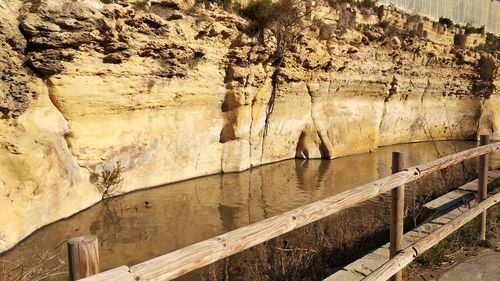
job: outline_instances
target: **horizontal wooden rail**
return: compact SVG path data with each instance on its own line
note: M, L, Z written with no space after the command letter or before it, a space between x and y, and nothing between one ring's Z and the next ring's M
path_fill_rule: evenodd
M387 192L391 190L437 171L441 170L469 159L500 150L500 143L494 143L464 151L435 160L425 164L409 168L395 174L298 208L264 220L189 246L144 262L129 268L130 276L134 280L170 280L207 265L262 243L298 228L326 217ZM82 279L86 281L96 280L109 280L109 273L105 272ZM125 277L121 271L121 278L129 278L129 276ZM107 279L100 277L106 275Z
M403 251L385 263L375 271L363 279L363 281L375 281L386 280L409 264L418 256L432 247L452 233L492 206L500 202L500 192L480 202L480 203L430 234L404 249Z

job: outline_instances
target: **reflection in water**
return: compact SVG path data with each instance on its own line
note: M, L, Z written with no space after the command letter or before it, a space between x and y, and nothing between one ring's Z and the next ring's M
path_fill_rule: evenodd
M15 255L23 254L24 262L27 267L36 262L32 255L37 251L53 248L65 238L91 233L99 236L101 265L104 270L125 264L133 265L208 238L252 223L323 198L330 196L390 174L392 151L400 151L405 153L405 166L411 166L430 161L444 155L475 146L475 142L438 142L437 144L429 143L405 144L379 148L376 152L355 155L332 160L289 160L256 168L239 173L213 175L172 184L162 187L134 192L99 204L70 218L50 225L38 231L21 243L19 247L1 257L2 261L12 260ZM375 204L387 204L379 198L372 201ZM66 261L65 251L61 252L60 260Z

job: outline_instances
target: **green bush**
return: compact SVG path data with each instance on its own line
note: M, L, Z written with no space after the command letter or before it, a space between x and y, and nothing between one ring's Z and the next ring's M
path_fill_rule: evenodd
M443 17L440 17L439 19L439 23L443 24L444 25L449 28L453 26L453 21L451 19Z
M376 0L363 0L361 1L355 1L355 4L353 4L359 8L371 8L375 7Z
M490 33L487 34L486 42L480 49L491 53L495 53L499 54L500 52L500 36Z
M244 7L239 9L240 15L250 20L252 23L250 26L249 33L254 34L258 34L260 44L264 44L264 29L269 27L274 17L273 4L271 0L257 0L255 1L251 1L248 5Z
M382 20L384 21L380 21L377 25L383 29L385 30L390 26L390 22L387 20Z
M475 27L470 24L467 24L464 28L465 34L470 34L477 33L481 34L484 33L485 29L484 25L478 28L479 27Z
M259 42L265 44L263 30L269 29L272 35L276 40L277 48L280 49L279 53L284 50L281 47L288 48L297 37L301 30L301 20L306 16L305 7L300 0L281 0L273 3L271 0L256 0L251 2L245 7L240 9L240 14L244 17L252 21L252 32L259 33Z

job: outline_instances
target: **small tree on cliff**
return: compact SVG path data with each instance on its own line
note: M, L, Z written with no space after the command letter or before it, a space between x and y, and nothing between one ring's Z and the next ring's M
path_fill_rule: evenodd
M304 19L309 18L311 12L310 5L299 0L281 0L274 3L270 0L258 0L252 2L240 11L243 16L252 20L252 29L258 33L259 43L266 46L274 46L272 58L273 65L278 66L282 64L283 58L287 50L295 43L302 33L307 27L304 23Z
M257 32L259 43L265 46L273 48L270 60L275 69L272 75L272 92L267 107L264 134L268 133L268 120L274 109L275 100L278 89L278 76L286 54L290 49L298 40L302 34L311 25L307 25L305 20L311 18L312 9L310 0L305 1L297 0L281 0L274 3L270 0L259 0L251 2L247 7L240 10L242 15L252 20L252 26L253 31Z

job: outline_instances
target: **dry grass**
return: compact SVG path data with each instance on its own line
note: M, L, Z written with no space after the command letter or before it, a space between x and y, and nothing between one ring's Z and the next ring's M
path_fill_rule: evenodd
M56 246L46 249L42 249L35 246L33 249L26 250L23 242L2 255L0 259L0 281L34 281L65 280L68 274L67 265L65 258L66 248L66 242L69 237L70 229L75 228L71 225ZM44 240L43 236L39 239ZM48 233L44 235L50 235Z
M414 263L410 265L410 271L421 271L424 269L437 269L455 263L457 259L472 255L483 247L491 247L491 240L498 239L500 238L500 206L497 205L492 207L488 210L487 229L487 240L485 241L479 239L478 217L471 221L432 248L416 259Z
M205 268L201 274L201 280L319 280L329 275L339 268L363 256L372 250L388 242L389 206L390 199L389 195L384 195L316 222L279 237ZM463 184L474 176L475 164L468 162L465 166L458 165L417 181L406 186L406 218L405 225L406 229L410 229L426 221L431 214L427 214L422 211L422 206L427 202Z
M420 280L430 273L435 277L446 270L454 264L464 259L468 256L474 255L482 248L489 247L493 244L489 241L500 240L500 206L497 205L490 208L487 212L487 241L480 240L478 231L479 217L471 221L416 259L406 270L406 279L411 280ZM488 189L498 191L500 184L500 179L496 179L488 184Z
M365 252L384 243L388 225L383 218L388 210L379 213L372 211L367 214L367 209L374 208L369 206L361 206L356 208L346 210L327 219L311 224L289 234L283 235L228 259L225 261L214 264L206 268L201 275L201 280L318 280L327 276L328 271L334 266L342 264L358 258ZM369 229L366 225L370 225Z

